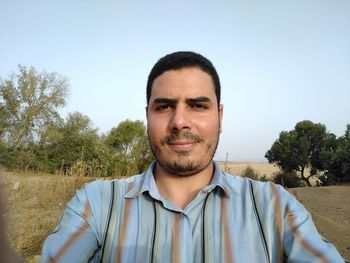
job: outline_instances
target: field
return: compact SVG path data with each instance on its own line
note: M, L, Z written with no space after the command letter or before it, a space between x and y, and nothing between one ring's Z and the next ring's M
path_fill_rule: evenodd
M230 174L237 175L241 175L244 170L248 167L250 167L254 169L260 176L264 176L264 174L267 178L271 178L273 174L279 171L279 168L271 164L267 163L256 163L236 162L229 162L226 164L225 162L221 162L220 165L222 169L226 172Z
M0 168L0 176L7 198L6 218L8 223L8 234L11 244L21 256L25 258L27 262L37 262L43 241L57 223L64 208L65 204L73 195L76 189L80 188L84 183L94 179L75 176L68 177L64 176L54 175L22 174L12 173ZM344 258L350 259L350 186L334 186L332 187L296 188L288 190L293 194L304 204L311 213L318 229L321 234L332 242L338 249ZM268 178L279 169L271 165L262 163L257 164L253 163L249 164L245 163L230 163L225 166L223 162L222 167L230 173L235 174L240 174L248 165L258 172L261 176L265 174Z
M21 256L25 258L27 262L37 262L37 257L40 253L43 242L48 234L52 231L57 224L59 220L66 203L84 183L94 179L74 176L46 175L19 174L11 173L0 169L0 176L2 184L2 189L4 189L7 196L6 218L8 223L8 234L10 243Z

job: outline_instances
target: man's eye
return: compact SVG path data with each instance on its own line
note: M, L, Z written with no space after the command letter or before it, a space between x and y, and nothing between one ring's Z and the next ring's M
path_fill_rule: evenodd
M208 107L204 104L194 104L190 106L193 108L196 109L207 109Z
M164 105L160 105L156 107L156 111L161 111L169 109L171 109L174 107L171 105L166 104Z

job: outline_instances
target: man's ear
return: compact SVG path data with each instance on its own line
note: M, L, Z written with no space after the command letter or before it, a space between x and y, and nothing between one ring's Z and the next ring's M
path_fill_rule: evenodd
M225 105L221 104L219 106L219 122L220 134L222 131L222 126L223 114L224 106Z
M146 119L148 119L148 104L145 108Z

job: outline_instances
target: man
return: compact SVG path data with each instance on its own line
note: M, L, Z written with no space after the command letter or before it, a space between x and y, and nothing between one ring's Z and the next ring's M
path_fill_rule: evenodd
M212 63L201 55L191 52L176 52L161 58L154 66L149 76L147 86L147 125L149 141L156 160L145 173L127 179L107 181L99 181L86 185L68 204L60 224L47 239L43 248L42 262L282 262L286 259L290 262L343 262L335 248L318 234L309 214L299 202L282 188L271 183L264 183L225 174L212 159L217 146L222 125L223 107L220 103L220 84L218 75Z

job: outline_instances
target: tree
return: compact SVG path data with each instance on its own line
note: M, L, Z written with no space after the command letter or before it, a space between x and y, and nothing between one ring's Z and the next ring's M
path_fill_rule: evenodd
M288 132L284 131L281 132L278 139L274 142L270 150L266 151L265 158L268 158L269 163L273 163L280 167L283 171L287 172L298 171L300 174L300 178L305 182L307 186L311 186L310 179L313 176L317 175L318 172L325 170L324 154L323 153L331 151L335 147L334 143L336 138L334 134L329 133L324 125L320 124L315 124L310 121L306 120L296 124L294 130ZM306 168L310 168L310 175L306 175L305 170Z
M88 161L92 162L97 156L97 146L99 141L99 137L97 133L97 129L93 127L93 125L89 117L78 112L74 112L69 114L65 121L59 121L48 127L43 133L40 142L39 142L43 156L43 160L51 163L49 164L51 172L61 168L66 172L78 161Z
M114 148L117 159L117 168L119 175L125 176L144 171L153 159L153 155L150 148L147 137L146 129L142 121L136 120L137 121L125 120L119 124L116 128L112 128L108 135L106 136L105 143Z
M68 91L68 85L66 79L58 75L57 73L37 72L33 66L29 68L19 65L17 74L13 73L10 78L4 80L0 79L0 136L7 141L8 145L12 147L20 147L31 141L39 139L41 132L45 129L46 125L53 122L59 117L58 108L65 105L65 101Z
M344 135L336 139L336 146L331 151L327 151L323 153L325 161L325 173L322 182L327 185L333 182L339 183L350 182L350 124L348 124Z

